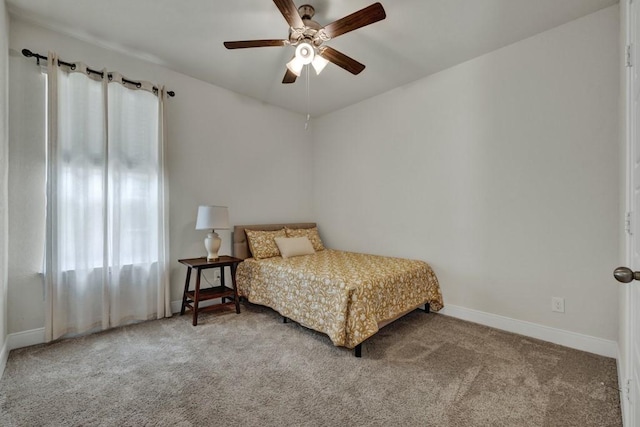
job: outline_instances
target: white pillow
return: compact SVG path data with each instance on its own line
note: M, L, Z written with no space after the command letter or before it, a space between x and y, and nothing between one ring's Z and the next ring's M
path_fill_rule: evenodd
M304 255L314 254L315 252L312 244L308 237L305 236L301 237L295 237L291 238L281 237L276 237L275 240L277 246L283 258L286 258Z

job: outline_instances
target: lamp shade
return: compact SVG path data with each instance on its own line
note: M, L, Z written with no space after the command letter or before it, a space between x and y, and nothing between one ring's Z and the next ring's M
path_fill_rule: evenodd
M303 62L296 57L294 55L294 57L291 61L286 64L286 67L294 74L298 77L300 76L302 69L304 66Z
M199 206L196 223L196 230L210 229L212 230L219 229L229 229L228 207L224 206Z
M317 75L319 75L328 63L329 61L322 57L318 55L316 55L312 62L312 66L313 66L315 70Z

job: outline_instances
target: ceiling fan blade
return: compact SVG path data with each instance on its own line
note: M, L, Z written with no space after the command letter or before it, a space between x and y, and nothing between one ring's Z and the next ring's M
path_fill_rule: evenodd
M293 28L301 28L305 26L301 18L297 8L293 2L293 0L274 0L274 2L282 14L289 25Z
M378 2L347 16L340 19L324 27L324 32L329 38L334 38L346 33L379 21L385 19L386 15L385 11L382 5Z
M286 72L282 81L283 84L287 84L294 83L296 80L297 76L287 68Z
M365 69L365 65L364 65L344 54L328 46L323 47L319 53L320 56L344 69L352 74L357 75Z
M290 43L286 40L250 40L246 41L228 41L224 42L224 46L228 49L256 48L257 47L285 46Z

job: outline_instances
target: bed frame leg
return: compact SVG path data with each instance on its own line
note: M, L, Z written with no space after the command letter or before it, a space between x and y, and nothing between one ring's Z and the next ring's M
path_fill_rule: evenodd
M356 358L361 358L362 352L362 343L356 345L354 353Z
M282 319L282 323L288 323L288 318L283 316Z
M430 313L430 305L429 303L425 303L424 312L426 313Z

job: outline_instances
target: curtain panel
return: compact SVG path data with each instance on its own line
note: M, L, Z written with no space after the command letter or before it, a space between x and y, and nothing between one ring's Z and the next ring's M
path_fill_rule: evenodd
M50 341L65 336L87 333L138 321L170 316L167 197L164 130L164 88L159 86L155 92L151 83L141 82L138 87L125 82L119 73L102 70L102 75L88 71L86 64L76 62L71 66L59 65L56 53L48 53L48 124L46 272L45 277L46 305L46 340Z

